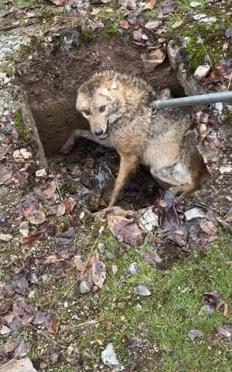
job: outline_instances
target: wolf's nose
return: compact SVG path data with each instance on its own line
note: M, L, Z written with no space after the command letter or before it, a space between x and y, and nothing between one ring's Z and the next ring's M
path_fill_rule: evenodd
M94 130L94 134L98 136L102 135L103 133L103 129L99 128L97 128Z

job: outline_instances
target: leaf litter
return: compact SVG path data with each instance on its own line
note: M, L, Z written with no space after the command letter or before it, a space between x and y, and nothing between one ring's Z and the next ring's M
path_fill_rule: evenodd
M83 262L79 256L73 259L78 271L80 271L78 275L79 289L81 293L86 293L90 291L90 290L95 291L102 288L106 278L106 267L104 263L100 260L98 251L94 250L86 261Z

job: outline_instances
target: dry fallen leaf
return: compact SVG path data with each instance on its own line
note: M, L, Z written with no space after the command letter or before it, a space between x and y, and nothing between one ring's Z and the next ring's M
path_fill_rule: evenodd
M211 236L216 234L217 230L217 228L213 223L212 221L209 221L205 219L203 219L200 223L200 227L206 234L211 235Z
M153 8L154 8L156 4L156 0L150 0L144 5L143 10L153 10Z
M47 266L51 264L53 264L64 261L64 259L57 258L57 256L53 255L49 255L51 256L46 257L42 264L45 266Z
M98 288L102 288L104 282L106 278L106 268L105 264L101 261L99 259L99 253L95 250L94 250L89 257L83 264L83 268L79 275L79 281L80 279L82 283L85 283L85 287L92 288L92 290L94 285L98 287ZM79 259L77 264L81 266ZM84 291L81 293L85 293L88 291Z
M114 236L121 242L123 242L133 246L140 244L143 240L143 235L141 231L137 225L133 220L134 219L129 219L121 215L109 214L107 217L108 223L108 227Z
M43 191L43 193L46 199L52 199L54 197L56 190L56 182L54 181L52 181L47 189Z
M54 317L53 315L49 315L46 320L45 323L47 329L50 334L55 335L57 334L58 330L58 326L57 322Z
M51 3L57 6L63 6L66 2L68 0L49 0Z
M204 294L204 298L206 299L210 306L214 307L216 311L222 308L223 308L224 316L227 317L229 316L229 308L228 304L224 301L221 294L217 291L214 291L210 292L205 292Z
M40 210L35 210L33 213L26 217L29 222L34 225L39 225L46 221L46 216L44 212Z
M35 241L39 239L44 233L43 231L39 231L35 233L27 236L23 237L21 241L22 244L31 244Z
M113 275L116 275L118 271L118 268L116 264L112 264L112 271Z
M13 175L13 171L7 167L2 164L0 164L0 185L2 185L10 183L12 175Z

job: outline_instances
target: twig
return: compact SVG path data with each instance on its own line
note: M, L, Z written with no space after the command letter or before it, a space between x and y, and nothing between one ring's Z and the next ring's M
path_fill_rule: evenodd
M92 325L97 324L101 321L97 320L92 320L88 321L81 323L78 324L67 328L62 330L62 332L64 332L68 330L73 329L79 328L87 325Z

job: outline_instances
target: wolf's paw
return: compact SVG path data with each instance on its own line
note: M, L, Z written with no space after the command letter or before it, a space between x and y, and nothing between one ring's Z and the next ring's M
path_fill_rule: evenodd
M70 143L68 140L64 145L59 152L60 152L60 153L65 155L70 153L73 149L74 147L74 143Z

